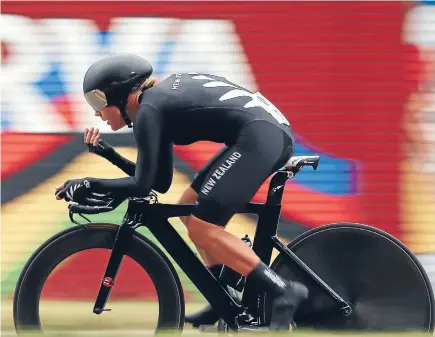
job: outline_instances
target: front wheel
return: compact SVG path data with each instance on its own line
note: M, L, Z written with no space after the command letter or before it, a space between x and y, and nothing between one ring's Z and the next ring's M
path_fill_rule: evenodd
M293 252L347 302L351 305L352 313L348 318L336 307L334 302L305 274L293 266L289 266L288 261L281 253L274 261L271 268L285 279L301 281L310 289L309 299L302 303L295 316L295 322L300 327L330 330L397 331L413 331L434 332L434 299L431 285L423 268L416 258L403 243L387 233L369 226L349 223L337 223L310 230L304 233L291 242L288 246ZM265 312L266 322L270 319L271 302L266 297Z
M16 332L52 330L61 328L71 330L70 324L80 325L79 330L95 330L95 320L100 323L106 314L108 326L100 327L105 330L113 330L116 323L125 331L127 325L131 327L131 319L134 315L138 316L136 322L140 321L142 325L148 320L147 333L163 330L169 330L181 332L184 324L184 298L180 280L170 261L158 247L141 234L134 232L132 240L121 264L117 279L110 294L107 307L118 306L120 310L98 315L93 314L92 310L119 227L111 224L89 224L70 228L54 236L46 242L34 253L25 266L19 278L14 297L13 313ZM148 298L142 299L143 306L139 306L139 299L125 301L124 295L134 293L134 288L153 288L153 298L156 303L151 303ZM51 318L50 323L44 322L41 313L44 309L43 304L48 299L50 312L45 316ZM69 271L59 278L55 270ZM123 289L122 284L127 277L132 281ZM122 277L123 271L129 264L130 268ZM63 313L63 322L56 316ZM146 275L142 278L138 277L139 271ZM150 310L156 311L154 315L150 315ZM52 291L60 288L56 294ZM99 266L94 262L100 261ZM82 266L89 266L86 270Z

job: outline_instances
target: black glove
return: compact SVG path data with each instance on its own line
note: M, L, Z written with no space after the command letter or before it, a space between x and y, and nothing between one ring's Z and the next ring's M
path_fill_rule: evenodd
M56 190L56 196L61 198L67 201L71 201L76 202L82 204L92 203L95 196L92 192L90 178L84 178L82 179L75 179L66 181L63 188ZM96 202L102 202L95 198Z
M89 214L97 214L111 211L118 207L126 198L119 198L117 199L109 197L106 195L98 195L94 194L94 198L90 199L88 198L85 202L80 204L74 203L70 204L68 207L72 213Z
M88 148L89 152L96 154L103 157L107 157L109 155L113 154L114 150L109 144L104 141L100 139L97 145L95 147L92 143L90 144L86 144Z

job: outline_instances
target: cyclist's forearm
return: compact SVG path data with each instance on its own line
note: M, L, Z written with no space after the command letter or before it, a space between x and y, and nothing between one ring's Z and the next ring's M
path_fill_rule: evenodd
M149 195L151 189L145 185L139 184L134 176L125 178L111 179L88 178L91 184L92 191L98 193L106 194L107 193L113 193L117 197L145 197Z
M114 150L102 155L102 156L114 165L121 169L122 171L131 177L135 175L136 164L124 157Z

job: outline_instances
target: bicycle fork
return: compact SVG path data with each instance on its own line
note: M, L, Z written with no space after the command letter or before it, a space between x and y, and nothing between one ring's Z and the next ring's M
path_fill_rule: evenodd
M112 309L106 309L105 306L112 288L115 283L115 280L122 262L125 253L131 241L133 234L134 229L126 224L122 224L119 229L117 233L108 263L102 280L97 298L92 312L98 315L105 311L109 311Z

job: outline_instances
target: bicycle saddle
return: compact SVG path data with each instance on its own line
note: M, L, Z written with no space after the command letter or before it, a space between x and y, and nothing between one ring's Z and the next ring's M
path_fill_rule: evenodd
M314 170L316 170L318 166L320 158L320 156L294 156L289 159L285 165L284 164L283 170L292 170L296 169L297 171L301 170L304 166L312 166Z

